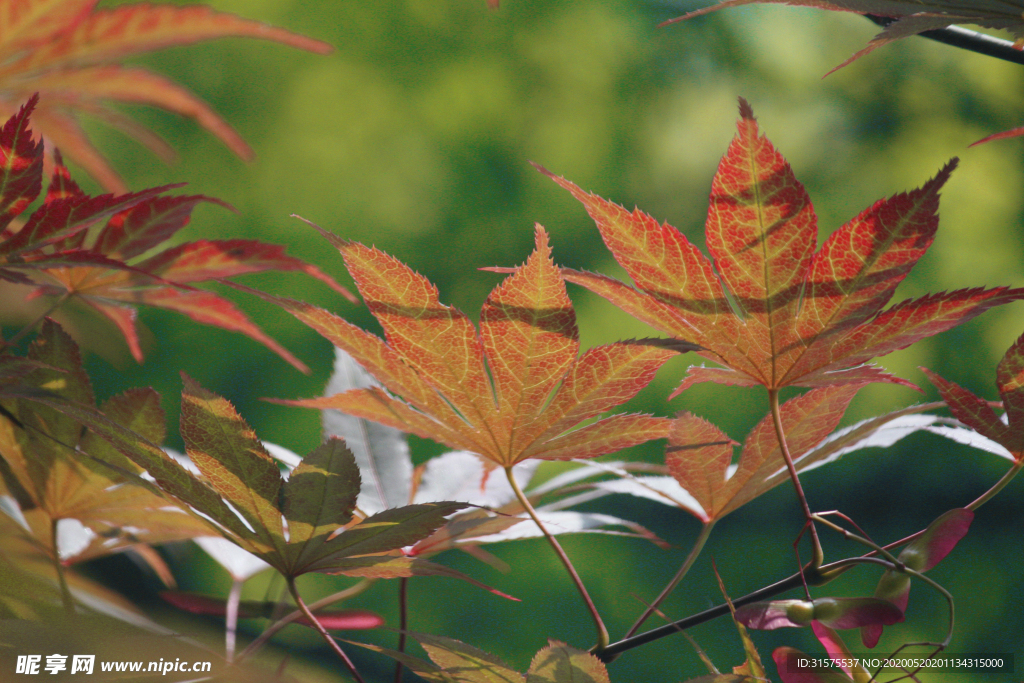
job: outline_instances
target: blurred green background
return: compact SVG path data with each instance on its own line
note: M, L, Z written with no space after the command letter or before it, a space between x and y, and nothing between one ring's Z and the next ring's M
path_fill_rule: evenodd
M253 40L225 40L157 53L134 61L181 82L215 107L257 151L257 162L247 166L192 122L146 108L127 108L181 151L180 164L166 168L145 150L96 124L86 127L133 190L175 181L235 205L238 214L203 205L180 239L245 237L271 240L349 284L339 255L291 213L299 214L344 237L377 245L436 282L443 299L473 316L500 277L476 268L519 265L530 252L535 221L548 228L558 264L621 275L581 205L530 166L532 160L604 197L672 223L701 247L711 177L735 130L738 95L749 99L764 131L790 162L815 204L823 237L879 198L922 185L953 155L963 160L943 193L939 237L895 297L966 287L1022 284L1022 139L966 148L977 138L1024 123L1024 68L913 37L881 49L826 78L821 77L868 41L877 28L856 15L775 6L738 8L661 29L656 24L706 3L623 0L507 0L494 12L481 0L221 0L209 5L328 41L337 51L323 57ZM314 370L304 377L257 343L156 310L141 313L152 334L145 365L137 366L123 350L108 349L115 362L92 356L88 365L100 398L140 384L158 388L176 434L181 369L233 401L261 437L304 454L320 440L317 413L262 403L261 397L307 397L323 391L332 359L328 343L287 315L252 298L226 293ZM464 556L442 556L443 561L522 599L514 604L446 579L412 580L413 629L464 639L523 669L549 636L587 649L592 627L549 550L537 540L494 549L514 570L506 577ZM877 539L896 539L983 492L1006 468L995 457L917 435L892 450L861 452L806 477L812 506L846 511ZM967 539L931 574L957 596L958 622L951 652L1015 653L1024 668L1020 481L981 510ZM662 506L618 498L589 507L641 521L678 548L667 552L641 542L589 536L564 541L616 637L678 567L699 527L693 519ZM687 581L662 608L675 619L719 602L711 560L734 597L790 574L800 518L788 485L738 511L721 523ZM992 399L995 363L1024 328L1020 303L881 360L886 367L936 395L916 367L925 366ZM670 403L665 399L693 357L675 359L630 407L664 414L693 410L741 440L768 408L763 391L697 386ZM630 652L611 666L613 681L680 681L704 672L691 646L680 636ZM602 300L571 286L585 346L651 333ZM247 278L245 284L316 303L376 331L368 314L312 279L288 274ZM946 603L915 585L906 626L889 629L881 646L942 638ZM691 632L723 672L742 661L742 649L731 625L722 620ZM846 416L849 422L922 400L906 387L874 386L862 391ZM226 592L228 578L199 553L186 550L178 575L185 589ZM325 664L307 680L338 680L337 667L312 633L291 626L282 640ZM820 653L809 631L755 633L763 657L783 643ZM382 584L353 603L394 617L396 585ZM132 595L181 628L217 630L214 622L187 622L160 609L154 581ZM834 590L850 595L872 591L878 572L851 572ZM373 654L352 653L372 679L387 680L391 664ZM95 569L116 585L135 567L119 557ZM305 582L310 594L327 593L346 581L317 577ZM280 589L257 578L246 593L255 598ZM654 461L664 456L656 443L629 455ZM417 461L440 450L415 439ZM394 635L380 632L364 638L392 646ZM857 549L833 541L832 558ZM998 680L965 672L957 681Z

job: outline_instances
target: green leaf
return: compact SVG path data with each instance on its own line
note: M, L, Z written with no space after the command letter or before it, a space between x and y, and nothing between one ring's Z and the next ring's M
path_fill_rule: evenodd
M159 543L215 533L209 523L168 504L167 496L145 481L145 489L121 484L138 479L141 469L103 439L83 429L82 422L67 414L64 405L73 404L97 418L161 441L164 433L164 416L157 393L150 389L135 389L110 399L99 412L93 405L93 396L76 344L57 324L47 320L29 350L28 372L21 373L20 384L6 387L5 419L0 419L0 455L3 459L3 486L11 491L37 542L50 553L59 555L63 562L76 562L146 543ZM69 524L60 525L55 539L53 525L67 519ZM55 402L49 406L39 401L43 397ZM68 535L73 527L80 533Z
M351 520L360 486L359 472L352 454L341 439L332 438L309 454L292 473L282 489L282 505L285 517L288 521L289 544L307 544L303 547L318 547L326 537Z
M550 640L548 646L535 655L527 672L526 683L611 683L604 664L592 654L571 647L558 641Z
M361 483L354 457L341 440L333 438L318 448L298 465L287 483L259 440L229 402L186 377L182 403L182 433L190 456L210 483L193 476L148 439L88 406L48 392L7 390L7 395L33 400L51 408L57 417L84 425L156 480L156 487L133 471L113 465L124 478L161 496L167 494L215 522L226 538L256 555L289 578L313 571L385 578L419 575L441 575L462 579L502 595L456 571L399 553L444 526L448 516L469 506L465 503L441 501L384 510L349 527ZM140 395L139 414L153 412L153 401L146 395ZM3 420L0 445L11 438L12 423ZM115 413L128 414L127 398L114 401ZM286 541L284 521L290 533Z
M279 469L253 431L226 399L204 389L182 372L184 384L181 407L181 433L189 456L217 492L232 503L266 545L282 549L284 545L284 532L281 512L278 503L282 482Z
M93 407L66 400L59 396L43 395L33 392L24 392L22 397L46 405L71 417L107 441L130 460L150 474L156 482L156 487L140 477L132 477L133 483L157 491L161 491L208 516L237 539L241 539L243 547L254 552L264 549L255 536L242 521L224 502L220 495L182 467L154 443L105 416ZM121 474L131 477L130 471Z
M411 545L428 536L443 525L447 516L466 507L464 503L441 502L417 504L385 510L347 529L341 534L323 544L316 560L307 565L305 570L327 572L346 566L345 561L352 567L351 558L382 554Z
M101 408L102 413L115 422L140 435L154 443L160 443L164 441L166 417L160 402L160 395L151 388L133 388L111 398ZM139 468L105 440L90 431L83 436L80 445L82 450L100 460L137 473Z
M425 634L413 633L412 635L424 649L432 661L446 672L455 676L460 683L523 683L523 675L514 670L495 656L454 639Z
M372 644L356 642L356 641L345 640L345 642L365 648L385 655L401 663L419 677L432 683L459 683L460 679L455 678L433 663L425 661L414 656L388 648Z

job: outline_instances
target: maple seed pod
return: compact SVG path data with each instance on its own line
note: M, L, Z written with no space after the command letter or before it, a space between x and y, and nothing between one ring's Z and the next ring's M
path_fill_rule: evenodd
M906 547L900 554L898 559L908 568L917 571L922 571L926 569L928 557L926 548L917 547L912 544Z
M818 598L813 603L813 618L818 621L829 623L841 616L844 610L838 601L832 598Z
M813 602L795 600L786 605L785 612L788 619L798 625L806 625L816 618L816 606Z
M909 590L911 581L911 577L904 573L887 571L882 576L874 593L874 597L890 601L896 604L901 604L905 607L906 600L905 596Z

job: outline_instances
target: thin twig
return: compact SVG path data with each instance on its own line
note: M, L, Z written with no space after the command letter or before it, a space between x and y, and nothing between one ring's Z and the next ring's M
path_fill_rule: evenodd
M1020 460L1015 462L1013 466L1004 474L1002 478L987 491L966 507L973 512L1001 491L1008 483L1014 479L1024 465L1024 460Z
M399 615L400 622L397 652L404 653L407 641L408 619L408 577L401 577L399 581ZM396 663L394 679L394 683L401 683L402 678L403 666L402 662L396 659Z
M511 466L504 468L507 478L518 500L546 538L565 567L582 598L595 623L597 631L597 643L594 650L595 653L602 651L608 644L610 639L607 629L596 607L571 561L556 539L544 526L532 505L514 478Z
M805 518L810 525L810 531L813 551L812 566L819 567L823 561L823 552L810 508L789 449L782 423L778 389L769 389L768 392L774 426L778 442L788 471L804 513Z
M630 637L611 644L602 650L592 653L603 662L608 663L624 652L648 643L710 621L730 613L729 605L722 604L669 624ZM780 581L760 589L737 599L732 600L732 604L737 607L773 597L782 593L799 587L802 583L802 576L798 573ZM813 568L809 568L808 572L814 576Z
M624 637L628 638L636 633L645 621L650 617L684 577L701 552L715 524L715 519L704 524L698 537L682 565L676 574L661 592L636 621Z
M902 566L888 551L911 542L925 533L928 529L923 529L906 537L882 546L864 538L868 547L875 548L864 555L815 566L807 565L802 571L732 601L736 607L774 597L802 585L824 585L834 580L853 567L867 563L879 564L887 569ZM622 653L648 643L723 616L729 613L728 605L722 604L664 626L612 643L595 655L604 662L611 662ZM970 504L967 508L974 510L986 502L1009 482L1024 465L1023 461L1016 464L987 492ZM943 594L949 604L951 629L955 614L952 598L945 589L926 576L907 570L913 576L917 576ZM835 525L840 532L853 537L852 533ZM890 557L893 561L874 557L879 554ZM824 523L826 519L815 516L820 521Z
M267 642L273 636L287 625L304 616L304 611L297 609L272 623L236 658L235 662L240 662L251 656ZM359 595L370 587L377 580L372 578L365 578L350 587L321 599L308 606L312 610L318 610L340 601Z
M365 683L354 664L348 656L305 604L302 599L297 589L295 582L295 577L287 577L288 586L293 598L299 608L335 653L343 662L357 683Z

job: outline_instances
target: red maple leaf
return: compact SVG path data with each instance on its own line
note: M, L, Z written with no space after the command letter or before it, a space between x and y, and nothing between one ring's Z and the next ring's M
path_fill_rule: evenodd
M599 294L637 318L677 338L689 340L704 348L699 354L726 367L692 367L676 393L697 382L710 381L743 386L763 385L771 391L786 386L808 387L880 381L909 383L864 363L960 324L992 307L1024 297L1023 289L968 289L907 300L885 309L897 286L931 244L937 227L938 192L957 163L955 159L920 189L881 200L833 233L815 253L818 229L811 201L785 160L759 131L750 106L741 98L738 131L713 180L706 231L709 260L677 230L638 210L628 211L540 168L584 204L614 256L633 279L635 288L604 275L563 269L564 277Z
M691 494L698 506L688 510L706 524L716 521L785 481L788 474L771 415L766 416L748 435L736 464L732 466L735 442L714 425L691 413L682 413L673 423L666 455L666 463L672 476ZM850 402L863 385L854 384L814 389L785 403L780 409L780 418L793 459L801 470L814 462L815 458L804 458L834 430Z
M124 5L107 10L95 10L96 0L0 0L0 118L14 115L16 105L38 92L42 97L34 121L48 144L48 154L58 147L109 190L121 194L128 190L103 156L91 144L75 117L78 112L97 118L139 141L166 160L174 160L175 152L163 139L107 103L116 101L153 105L195 120L246 161L253 157L252 150L214 110L183 87L145 70L118 64L123 58L164 48L229 36L261 38L322 54L332 51L328 44L284 30L201 6L156 5L147 3Z
M196 283L269 270L300 271L319 279L355 302L355 297L319 269L285 254L282 247L251 240L198 240L154 252L188 224L194 207L204 201L231 208L221 201L200 195L168 196L163 192L176 186L164 186L125 195L87 196L70 178L58 155L50 185L41 205L21 224L15 220L37 197L42 188L43 150L29 129L29 118L37 101L34 97L0 131L0 279L34 286L30 296L57 296L56 307L73 297L117 325L137 361L143 360L136 327L136 305L144 304L181 312L196 321L243 333L263 343L303 372L307 367L265 333L224 297L192 287Z
M1024 336L1020 336L1007 351L998 365L996 379L1005 412L1005 421L998 416L988 401L926 369L921 368L938 390L953 414L958 420L985 437L994 441L1007 450L1017 464L1024 462Z
M623 342L589 349L580 357L575 315L557 267L551 261L546 232L537 226L535 253L492 292L483 307L479 334L464 313L440 303L435 286L400 262L380 251L322 232L340 251L368 307L385 330L386 342L323 310L307 304L264 294L354 357L383 387L350 390L332 397L284 402L308 407L335 409L480 455L487 463L507 468L525 459L590 458L668 435L670 420L642 414L617 414L579 428L582 423L631 398L652 379L657 369L676 352L653 343Z

